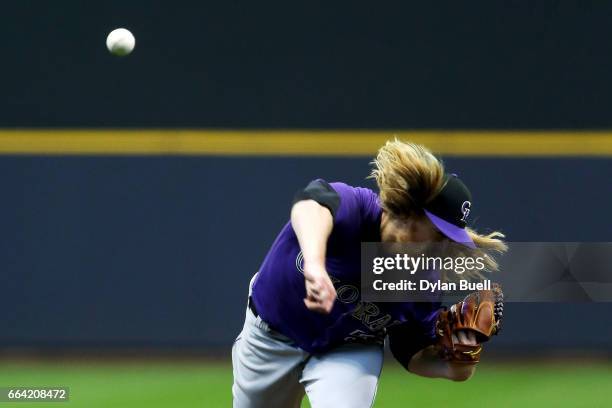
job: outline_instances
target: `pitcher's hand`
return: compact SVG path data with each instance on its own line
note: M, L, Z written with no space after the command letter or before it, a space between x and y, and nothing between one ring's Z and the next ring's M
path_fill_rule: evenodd
M475 333L472 331L465 330L461 330L456 333L457 334L453 333L452 336L453 342L457 344L470 345L474 346L478 344Z
M327 272L323 266L312 266L304 265L304 272L306 291L306 297L304 300L306 307L310 310L317 312L326 314L330 313L337 295L335 289Z

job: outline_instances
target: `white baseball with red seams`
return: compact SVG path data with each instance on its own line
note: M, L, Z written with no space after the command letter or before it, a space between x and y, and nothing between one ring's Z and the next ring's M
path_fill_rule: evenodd
M132 33L128 30L124 28L119 28L110 32L106 40L106 45L108 49L113 55L120 56L125 56L131 53L135 46L135 38Z

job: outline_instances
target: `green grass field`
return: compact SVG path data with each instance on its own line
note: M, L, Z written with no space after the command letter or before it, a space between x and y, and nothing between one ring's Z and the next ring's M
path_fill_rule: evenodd
M70 386L70 402L52 405L89 408L132 407L154 408L161 407L231 407L231 368L229 363L197 361L188 363L176 362L79 362L29 362L0 363L0 387L13 386ZM379 387L375 407L450 407L454 408L492 406L498 408L513 407L612 407L612 364L578 363L515 363L483 364L472 379L464 383L419 378L408 374L390 360L385 366ZM40 403L0 403L0 407L41 407Z

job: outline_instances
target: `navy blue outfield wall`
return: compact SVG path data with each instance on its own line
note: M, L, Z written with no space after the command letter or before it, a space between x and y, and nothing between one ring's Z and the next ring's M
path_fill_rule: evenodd
M228 347L242 324L248 279L256 270L277 231L287 219L294 190L316 177L370 186L367 158L95 157L28 157L4 156L0 158L0 214L2 281L0 288L0 347L54 347L59 346L100 347L146 346L157 347ZM447 168L460 174L472 187L475 197L473 212L476 227L502 229L513 241L611 241L612 221L610 215L612 166L609 159L496 159L448 158ZM611 304L555 305L515 305L508 305L506 330L494 346L526 350L535 347L612 350Z
M3 2L0 29L2 96L0 100L0 127L76 127L311 128L375 128L398 129L431 128L610 128L612 124L612 53L610 48L612 3L599 1L486 1L461 2L446 0L431 2L390 1L382 3L360 0L325 2L273 1L269 2L180 0L169 2L109 0L101 2L31 0ZM109 55L104 45L107 33L115 27L128 27L136 36L136 50L127 58L116 58Z

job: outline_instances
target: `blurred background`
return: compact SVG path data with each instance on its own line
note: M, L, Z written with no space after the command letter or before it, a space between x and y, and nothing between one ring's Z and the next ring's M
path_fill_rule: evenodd
M62 0L3 3L0 45L2 51L0 108L0 229L4 237L0 246L0 386L71 386L71 405L93 407L126 406L222 407L231 405L230 345L242 326L248 284L280 227L287 221L294 191L316 177L375 187L366 177L376 148L393 136L426 144L442 156L448 170L460 174L474 192L473 225L480 230L502 229L510 241L610 241L612 190L612 5L596 1L484 2L296 2L108 1L99 3ZM544 304L508 304L504 333L488 346L480 372L465 385L415 378L390 360L383 373L376 407L422 404L461 407L495 400L498 406L610 406L612 374L612 305L608 303ZM121 59L105 49L106 35L117 26L130 29L137 39L134 53Z

